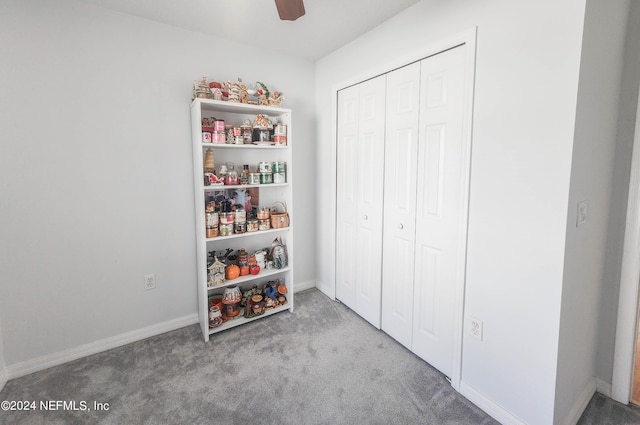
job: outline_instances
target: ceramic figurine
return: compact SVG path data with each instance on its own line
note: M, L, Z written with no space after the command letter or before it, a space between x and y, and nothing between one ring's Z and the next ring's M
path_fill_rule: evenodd
M252 125L254 129L271 129L273 128L273 124L271 120L269 119L267 115L262 114L258 114L255 119Z
M269 104L268 100L270 96L270 92L265 84L261 82L257 82L257 93L259 97L259 103L262 105L267 105Z
M251 301L251 310L254 316L260 315L264 312L263 307L263 302L262 304L263 296L258 294L257 294L252 296Z
M258 92L257 88L255 89L247 89L248 98L247 99L247 103L250 104L254 104L254 105L258 104L259 100L260 99L256 100L256 99L258 96Z
M265 286L264 292L266 296L265 303L265 308L271 308L276 307L278 303L277 298L278 294L277 291L278 281L269 281Z
M225 82L225 87L228 92L228 102L241 102L242 90L242 84L241 86L242 79L238 77L238 81L233 83L229 81Z
M222 100L223 93L222 90L222 86L220 83L216 82L210 82L209 85L210 90L212 94L212 98L215 100Z
M273 106L278 107L284 99L282 95L279 91L274 91L272 95L268 100L269 106Z
M239 304L242 300L242 295L240 289L236 286L231 286L224 289L222 304Z
M225 283L225 268L226 268L225 264L219 261L217 257L214 257L215 261L209 268L209 273L210 279L208 283L210 287L222 285Z
M206 80L206 77L202 77L202 80L199 82L194 82L193 97L196 98L205 98L210 99L212 98L212 94L209 88L209 86Z
M214 173L215 169L215 166L214 153L212 148L208 148L205 152L204 163L204 172L207 173Z
M249 98L248 92L245 85L241 84L243 85L240 85L241 92L240 93L240 102L246 104L248 103L248 96ZM241 79L238 80L241 81Z
M211 306L209 314L209 326L210 328L214 328L220 326L223 322L222 314L220 310L219 306L215 305Z
M243 293L243 302L245 309L244 316L247 318L253 317L261 314L264 312L263 307L263 299L262 290L255 285L251 289Z

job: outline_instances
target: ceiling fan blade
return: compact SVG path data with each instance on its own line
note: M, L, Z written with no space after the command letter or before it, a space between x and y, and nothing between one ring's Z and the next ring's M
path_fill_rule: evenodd
M288 20L293 21L304 15L305 11L304 7L303 0L275 0L276 6L281 20Z

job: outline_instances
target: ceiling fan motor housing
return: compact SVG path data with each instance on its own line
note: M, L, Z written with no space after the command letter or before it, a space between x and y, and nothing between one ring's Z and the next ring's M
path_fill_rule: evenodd
M281 20L288 20L293 21L304 15L305 11L304 7L303 0L275 0L276 6Z

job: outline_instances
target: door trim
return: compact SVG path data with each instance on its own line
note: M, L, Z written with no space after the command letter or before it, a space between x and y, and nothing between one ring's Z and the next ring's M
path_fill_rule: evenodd
M380 63L378 67L369 69L342 82L333 86L332 91L332 133L331 160L334 189L337 189L337 110L338 92L343 89L394 70L401 67L462 45L466 45L465 79L468 89L465 93L464 104L463 133L465 148L464 159L466 163L464 181L467 183L462 195L464 202L464 246L458 274L461 278L455 289L455 317L454 356L452 373L450 377L451 385L455 390L460 392L462 363L462 350L464 307L464 299L466 276L466 261L469 207L473 110L475 87L475 78L477 27L473 27L449 38L434 42L415 51L396 57L391 58L387 61ZM335 230L337 209L336 200L331 199L331 207L334 223L331 245L334 273L336 261L336 237ZM327 295L335 299L335 289L336 279L334 275L333 284Z
M625 230L621 271L619 298L614 355L611 396L614 400L627 405L630 400L634 362L638 309L638 297L640 293L640 97L636 114L635 132L634 137Z

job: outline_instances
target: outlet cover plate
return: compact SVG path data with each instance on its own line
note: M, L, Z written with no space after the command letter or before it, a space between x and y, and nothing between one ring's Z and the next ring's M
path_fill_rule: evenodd
M470 332L472 336L481 341L482 341L483 337L483 322L477 318L471 317L469 319L469 332Z
M587 220L588 211L588 207L586 199L577 203L577 214L576 227L579 227L585 224Z
M148 274L144 276L145 288L145 290L150 290L155 289L156 285L156 275L154 274Z

